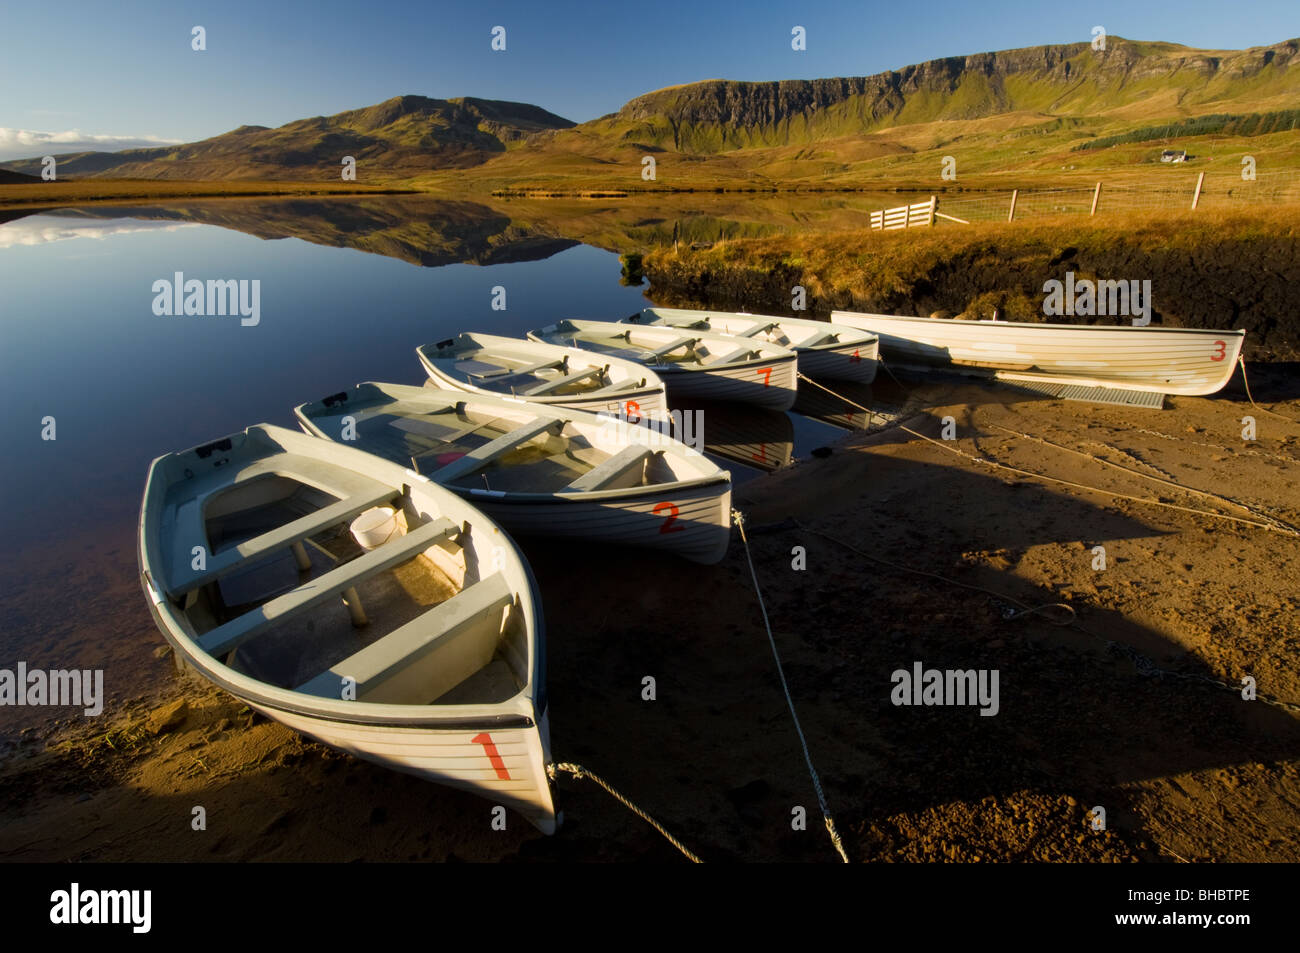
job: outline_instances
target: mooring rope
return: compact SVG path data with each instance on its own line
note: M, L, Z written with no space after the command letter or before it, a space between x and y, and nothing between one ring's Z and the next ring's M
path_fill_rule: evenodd
M849 405L865 412L868 416L868 427L874 423L875 416L875 412L869 408L863 406L852 401L838 393L810 378L801 372L797 372L797 376L801 381L817 387Z
M1293 424L1299 422L1294 419L1259 406L1254 400L1250 390L1244 356L1239 353L1238 358L1238 363L1242 372L1243 384L1249 401L1252 407L1258 411L1272 415Z
M618 791L601 777L583 766L565 762L547 764L546 770L549 777L554 781L558 772L566 773L577 779L590 778L613 797L655 829L667 840L693 863L703 863L700 857L691 851L679 840L670 833L647 813Z
M1270 516L1265 517L1269 522L1247 519L1217 512L1169 503L1156 499L1125 494L1014 467L986 457L977 456L900 424L896 424L897 429L934 445L943 451L957 455L971 461L1031 478L1128 501L1166 508L1254 527L1294 537L1300 537L1300 531L1286 523ZM835 394L840 399L852 403L841 395ZM1110 463L1099 458L1093 458L1104 463ZM1257 515L1263 515L1254 510L1249 510Z
M1300 528L1231 498L1183 485L1174 480L1143 473L1137 470L1092 454L1032 435L1017 431L994 424L989 424L993 428L1021 438L1031 440L1062 451L1069 452L1147 480L1166 485L1187 493L1201 496L1229 506L1234 506L1262 519L1276 528L1291 535L1300 536Z
M738 510L732 510L732 518L738 529L744 548L764 624L775 661L777 672L812 781L827 830L833 845L845 864L850 862L832 816L817 772L813 764L810 752L796 712L767 614L762 594L745 531L744 515Z

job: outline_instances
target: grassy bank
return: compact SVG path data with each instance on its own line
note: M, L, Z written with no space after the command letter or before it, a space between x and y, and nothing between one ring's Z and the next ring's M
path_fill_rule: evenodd
M1078 277L1151 281L1153 324L1179 327L1246 328L1249 360L1300 360L1300 317L1295 310L1295 288L1300 286L1300 222L1285 210L1259 210L1248 214L1215 212L1112 215L1103 220L1050 219L1032 223L958 225L885 233L862 230L834 233L805 233L718 242L705 249L682 245L652 249L644 260L658 302L790 314L794 286L806 288L808 313L824 315L836 308L913 315L941 315L1043 321L1043 283L1071 271Z

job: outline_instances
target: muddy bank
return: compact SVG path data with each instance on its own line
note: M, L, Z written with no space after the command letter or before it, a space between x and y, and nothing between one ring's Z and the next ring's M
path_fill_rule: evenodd
M726 241L704 249L687 247L654 249L644 259L657 304L791 314L793 287L806 288L808 314L825 317L834 309L928 316L933 314L1026 321L1089 321L1084 318L1044 318L1044 282L1074 273L1075 278L1150 281L1152 326L1247 330L1246 359L1273 362L1300 360L1300 225L1274 214L1246 218L1176 215L1135 223L947 226L885 234L867 231ZM1095 323L1115 323L1115 317L1100 317Z
M1241 440L1244 397L1174 398L1163 412L1052 400L993 385L907 380L911 430L934 436L947 415L957 421L956 449L1064 480L1187 508L1137 503L991 470L898 429L846 435L829 453L739 485L733 502L748 515L755 566L804 731L851 858L857 861L1300 861L1300 723L1294 710L1240 697L1241 677L1251 675L1261 697L1300 703L1295 657L1300 539L1188 510L1300 522L1300 501L1291 475L1300 456L1300 396L1287 376L1265 367L1254 382L1259 425L1258 440ZM667 842L589 782L560 781L565 827L548 839L512 815L506 831L492 830L489 802L363 763L305 739L192 678L176 678L162 652L142 670L160 690L113 704L102 721L31 732L0 759L0 860L294 860L681 861ZM738 535L725 561L705 568L647 553L524 541L546 610L553 755L597 770L709 861L834 861L773 664ZM892 674L915 665L1000 672L999 713L985 718L973 707L902 707L892 703ZM1060 611L1017 615L1013 603L1072 605L1078 626L1058 626ZM1128 467L1129 473L1006 432L1034 435ZM1160 480L1232 497L1249 510L1173 488ZM1107 809L1107 830L1094 832L1086 816L1095 805ZM659 682L653 703L640 694L646 674ZM807 830L791 826L795 807L807 810ZM806 548L806 570L794 567L792 547ZM194 808L205 808L206 829L193 827Z

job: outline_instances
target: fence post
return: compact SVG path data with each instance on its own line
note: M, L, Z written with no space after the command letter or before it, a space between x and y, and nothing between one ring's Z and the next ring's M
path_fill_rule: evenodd
M929 215L927 225L932 227L935 223L935 215L937 207L937 196L933 195L930 198L930 204Z
M1013 189L1010 202L1010 206L1007 221L1012 222L1014 218L1015 211L1018 193L1018 189Z
M1090 212L1090 216L1095 215L1099 201L1102 187L1102 183L1098 182L1096 185L1093 198Z
M1202 186L1205 175L1204 171L1199 173L1195 190L1191 206L1191 210L1196 210L1198 206L1199 198L1202 190Z

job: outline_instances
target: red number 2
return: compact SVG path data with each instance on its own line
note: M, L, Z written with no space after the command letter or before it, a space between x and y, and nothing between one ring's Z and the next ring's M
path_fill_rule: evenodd
M679 512L679 508L676 504L664 501L656 504L652 510L652 514L658 514L664 510L670 511L659 531L661 534L681 531L684 527L674 526L676 520Z
M512 780L506 766L489 734L484 732L477 735L471 739L472 743L482 745L489 760L499 779L506 780Z
M1220 340L1214 342L1218 349L1217 353L1213 355L1210 359L1216 362L1224 360L1226 356L1226 342Z

